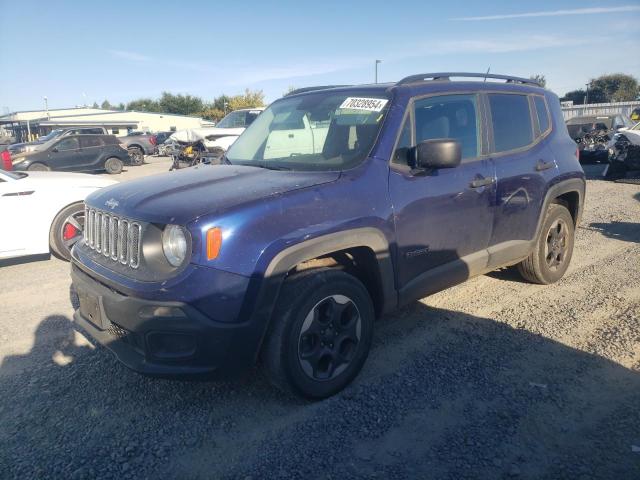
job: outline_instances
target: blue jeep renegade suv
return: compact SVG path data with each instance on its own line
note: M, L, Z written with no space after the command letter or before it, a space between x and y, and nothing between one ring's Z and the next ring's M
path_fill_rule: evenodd
M425 296L497 268L515 265L526 280L546 285L561 279L569 264L585 194L584 175L562 117L558 98L531 80L507 76L459 73L413 75L393 84L309 88L296 91L273 103L252 123L217 165L206 165L120 184L94 193L86 201L84 239L73 248L72 272L76 324L109 349L126 365L139 372L159 376L232 374L259 362L277 386L308 397L321 398L336 393L352 381L362 367L370 349L375 317Z

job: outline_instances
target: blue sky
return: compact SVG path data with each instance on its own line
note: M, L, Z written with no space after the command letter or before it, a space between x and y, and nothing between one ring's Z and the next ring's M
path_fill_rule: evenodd
M237 94L247 88L263 90L268 101L278 98L289 86L373 82L375 59L381 59L379 81L393 81L413 73L444 71L484 71L525 76L537 73L546 74L549 88L560 94L583 86L591 78L605 73L624 72L640 78L640 3L634 0L618 2L576 1L539 1L532 4L509 1L480 2L376 1L333 1L311 2L291 1L195 2L69 1L47 2L0 0L0 112L41 108L46 94L51 109L107 100L115 104L144 96L157 97L161 91L196 94L208 100L222 93Z

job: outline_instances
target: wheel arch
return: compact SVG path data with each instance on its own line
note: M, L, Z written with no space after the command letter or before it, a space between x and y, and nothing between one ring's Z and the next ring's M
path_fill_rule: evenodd
M581 219L583 211L586 183L583 178L574 178L561 181L551 186L547 192L539 216L535 235L534 239L537 239L548 208L550 204L555 203L563 205L568 208L574 221L574 226L577 227Z
M324 235L289 246L273 256L263 275L258 275L249 286L248 294L256 299L251 306L244 305L252 312L244 311L262 328L260 346L268 329L277 300L283 283L289 275L296 272L296 267L334 255L351 255L360 267L355 276L364 283L372 298L377 314L385 313L397 307L398 298L395 286L393 266L388 241L383 232L375 228L363 227ZM255 351L257 356L262 346Z

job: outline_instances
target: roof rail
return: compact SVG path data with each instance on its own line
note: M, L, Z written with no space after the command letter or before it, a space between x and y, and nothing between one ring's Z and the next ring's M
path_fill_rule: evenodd
M311 91L322 90L341 87L346 87L351 85L323 85L325 86L321 86L305 87L296 89L289 92L285 95L283 96L288 96Z
M463 77L491 79L497 79L506 80L506 83L517 83L537 86L541 86L538 82L532 79L497 74L481 73L457 72L442 72L438 73L431 73L419 74L408 76L400 80L396 85L404 85L419 82L423 82L427 80L436 81L450 81L450 77Z

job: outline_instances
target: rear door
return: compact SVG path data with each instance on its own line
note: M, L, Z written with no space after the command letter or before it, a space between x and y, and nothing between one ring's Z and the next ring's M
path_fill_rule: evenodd
M480 97L475 94L448 94L417 99L409 107L392 162L389 183L390 194L394 208L396 234L397 282L402 298L418 298L422 295L462 281L484 268L488 259L487 249L493 222L493 205L495 197L495 173L492 163L485 154L485 143ZM461 142L463 160L458 167L420 171L413 169L407 152L420 141L438 138L451 138Z
M105 147L105 142L100 136L90 135L80 135L79 137L81 153L81 164L78 166L83 170L99 170L103 168L104 163L103 154Z
M529 253L530 242L534 239L548 183L558 174L554 156L547 144L546 140L551 131L551 122L548 107L544 96L502 92L500 93L488 93L485 98L489 120L489 138L493 161L496 169L497 183L496 208L491 239L489 243L490 261L491 266L498 266Z

